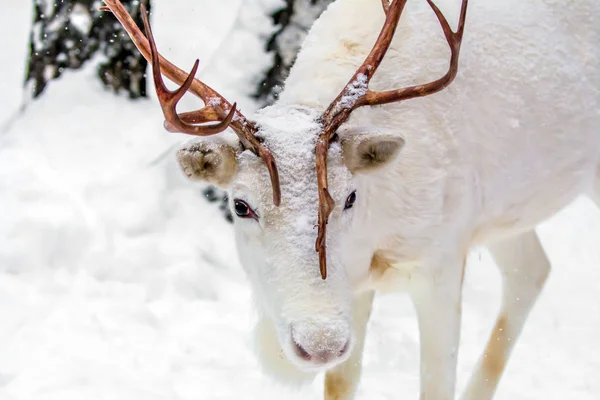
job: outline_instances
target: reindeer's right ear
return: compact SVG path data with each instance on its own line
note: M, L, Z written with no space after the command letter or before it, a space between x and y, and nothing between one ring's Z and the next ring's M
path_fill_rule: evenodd
M180 166L185 175L192 180L197 181L202 181L222 187L227 187L230 183L237 172L237 149L233 146L223 140L214 140L217 138L212 138L207 140L196 140L186 143L177 153L177 158Z
M342 139L342 148L344 161L351 173L362 172L369 172L377 169L389 163L395 159L404 145L404 139L396 135L392 135L362 133L348 135Z

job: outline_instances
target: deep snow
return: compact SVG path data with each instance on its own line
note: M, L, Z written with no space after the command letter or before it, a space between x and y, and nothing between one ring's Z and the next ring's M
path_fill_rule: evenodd
M175 163L173 147L188 137L165 133L155 99L133 102L102 89L90 68L66 75L51 86L39 101L29 104L7 129L6 122L19 107L30 14L30 2L1 0L0 34L3 51L0 66L0 143L0 400L141 399L320 399L320 379L303 389L282 387L259 372L249 344L253 313L250 291L237 260L230 227L215 208L204 201L199 187L184 180ZM583 198L538 228L554 270L512 357L496 398L503 400L556 399L590 400L600 398L600 211L588 200ZM269 32L270 26L258 10L260 4L275 4L276 0L202 0L156 0L153 22L160 50L186 69L200 56L205 80L248 112L255 106L244 95L269 57L260 51L261 40L248 32ZM359 399L416 399L418 395L418 339L415 315L405 295L380 295L370 324ZM499 303L499 277L486 251L477 249L470 256L464 294L464 315L459 367L459 388L463 387L492 326ZM193 108L194 98L185 102Z

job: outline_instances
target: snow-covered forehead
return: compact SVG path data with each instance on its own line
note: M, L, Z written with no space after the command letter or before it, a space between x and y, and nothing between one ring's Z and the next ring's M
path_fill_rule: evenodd
M312 228L317 224L318 212L318 191L316 171L315 145L323 126L317 122L320 112L314 109L297 106L285 106L275 105L259 111L255 117L259 130L259 135L264 141L264 145L273 153L279 172L282 200L281 207L274 207L270 198L271 185L268 174L261 160L249 154L240 156L240 178L257 199L267 215L278 217L279 222L290 226L295 225L294 229L309 230L316 235L316 230ZM329 152L329 185L337 201L336 193L340 193L340 197L344 197L344 192L350 177L341 162L341 152L339 146L333 145Z
M320 115L318 111L312 108L295 105L283 106L276 105L260 109L255 116L256 122L259 127L259 134L267 143L270 150L277 153L281 156L285 156L287 152L295 154L301 154L305 152L312 154L314 151L315 144L322 127L317 121Z
M315 144L322 127L317 121L319 114L311 109L294 106L286 107L279 107L273 106L261 110L256 117L259 127L259 134L264 140L265 146L273 153L279 171L282 197L282 203L287 207L296 208L300 207L299 202L313 204L318 198L315 164Z

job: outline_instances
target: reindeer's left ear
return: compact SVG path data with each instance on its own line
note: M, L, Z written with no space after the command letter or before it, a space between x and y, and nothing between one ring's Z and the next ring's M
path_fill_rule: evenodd
M362 134L351 134L342 139L342 149L344 162L351 173L362 172L369 172L377 169L385 165L394 160L399 153L405 142L401 137L397 136L376 134L372 135Z
M190 141L180 148L177 154L177 159L182 170L189 179L202 181L226 188L232 180L237 172L237 150L234 146L219 138L203 138Z

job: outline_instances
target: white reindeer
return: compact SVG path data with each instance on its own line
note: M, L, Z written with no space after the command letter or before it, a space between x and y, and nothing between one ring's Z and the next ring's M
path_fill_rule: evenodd
M458 76L457 69L467 2L463 0L458 31L454 33L431 0L411 0L396 30L406 0L339 0L333 3L311 29L277 103L256 113L253 124L213 90L191 76L177 94L168 93L162 84L160 72L181 85L187 75L157 54L146 17L147 41L117 0L104 1L127 29L141 52L153 62L157 89L170 130L204 136L232 128L241 140L205 139L186 144L177 155L186 175L228 188L236 218L235 231L240 258L254 289L262 315L256 331L261 357L273 373L292 379L326 371L325 399L353 399L359 378L362 351L374 290L408 290L418 313L421 353L421 399L454 399L461 314L461 290L466 256L471 246L488 246L503 275L503 305L490 339L463 397L467 400L491 399L528 314L551 269L533 228L581 194L590 194L600 204L600 4L595 0L473 0L469 6ZM188 89L206 102L200 111L176 115L175 104ZM457 76L453 84L441 93L396 104L384 104L432 94L447 86ZM439 0L446 10L457 9L457 0ZM379 92L418 82L430 83L397 91ZM441 41L440 24L448 42Z

